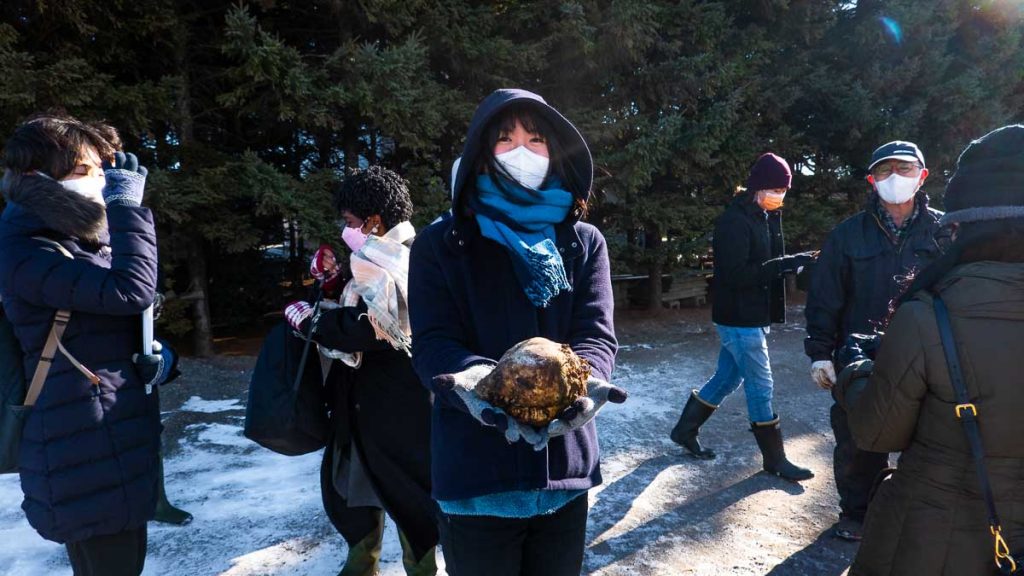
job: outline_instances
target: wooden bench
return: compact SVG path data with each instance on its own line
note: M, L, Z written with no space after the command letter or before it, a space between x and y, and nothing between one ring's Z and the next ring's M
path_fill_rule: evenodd
M679 308L683 300L692 299L694 305L702 305L706 303L707 299L707 278L702 275L678 278L674 278L671 287L666 291L662 293L661 299L661 303L669 308Z
M663 278L662 292L660 301L663 306L670 308L679 308L683 301L691 300L693 305L701 305L706 304L708 291L708 279L711 275L710 271L701 271L674 277L667 277ZM630 290L629 299L633 305L641 307L645 306L648 300L648 295L646 282L641 282L634 285Z

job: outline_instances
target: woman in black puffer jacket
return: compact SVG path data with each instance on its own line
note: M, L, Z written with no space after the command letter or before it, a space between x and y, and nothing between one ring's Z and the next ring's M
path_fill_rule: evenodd
M156 500L160 422L156 393L150 395L131 358L141 350L141 312L154 301L157 278L157 247L151 211L141 206L146 174L132 155L120 155L118 134L109 126L85 123L69 117L42 116L20 125L5 145L3 191L7 204L0 221L0 289L4 310L22 347L26 382L32 379L57 310L69 310L71 318L61 341L68 354L56 353L38 400L26 420L19 456L24 511L31 525L46 539L66 544L75 574L132 575L141 573L145 557L147 521L152 517ZM57 242L73 256L72 260L38 237ZM69 356L85 366L77 369ZM118 157L116 169L108 163Z

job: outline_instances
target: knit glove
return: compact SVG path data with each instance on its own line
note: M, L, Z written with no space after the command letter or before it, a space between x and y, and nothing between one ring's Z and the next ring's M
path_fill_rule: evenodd
M506 428L513 425L517 427L516 433L537 451L545 449L551 438L564 435L573 430L583 427L592 420L607 402L622 404L629 396L625 390L596 377L591 376L588 380L588 393L563 410L556 419L543 429L537 429L527 425L517 423L502 412L496 417L494 425L507 433Z
M140 166L136 156L131 153L115 152L113 165L108 161L103 161L102 165L106 183L102 191L104 202L108 207L117 205L137 207L141 205L144 193L145 181L149 171L144 166Z
M327 243L321 244L311 259L310 270L310 275L315 279L321 281L321 287L325 294L332 295L339 284L340 276L340 268L337 264L336 258L332 248Z
M304 326L305 322L309 320L313 314L313 308L308 302L302 301L294 301L285 307L284 314L288 324L296 331L306 335L308 325Z
M836 379L835 369L832 361L828 360L820 360L812 362L811 369L811 377L819 387L825 390L829 390L835 385Z
M533 444L540 441L542 433L528 426L519 424L503 411L479 397L474 391L476 385L495 368L491 364L476 364L456 374L445 374L437 376L433 379L433 387L436 396L453 407L469 414L484 426L493 427L504 433L506 440L510 443L523 439Z
M153 386L166 384L177 378L181 374L177 368L178 362L178 354L167 344L160 340L154 340L152 346L153 354L133 354L132 361L136 370L143 382L148 393Z

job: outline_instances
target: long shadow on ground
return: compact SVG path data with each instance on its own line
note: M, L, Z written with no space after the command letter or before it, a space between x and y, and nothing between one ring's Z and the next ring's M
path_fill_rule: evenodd
M764 576L804 576L812 574L816 576L841 576L851 564L857 549L857 544L839 541L832 536L833 527L829 527L824 531L809 545L789 557L770 571Z
M591 573L636 555L659 557L658 548L672 548L674 542L658 542L665 535L682 536L698 540L707 537L706 531L699 526L707 522L714 522L714 517L738 502L758 492L766 490L780 490L792 495L802 494L805 489L798 484L786 482L763 473L757 473L719 489L698 494L624 533L589 546L589 551L584 572ZM622 520L628 513L634 501L663 469L680 461L678 457L666 455L649 460L607 488L591 511L594 535L599 536ZM637 543L647 543L638 549Z

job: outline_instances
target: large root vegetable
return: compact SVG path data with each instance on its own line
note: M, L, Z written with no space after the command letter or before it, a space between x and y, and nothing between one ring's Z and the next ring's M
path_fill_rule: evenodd
M575 354L567 344L560 344L544 338L536 337L521 342L510 349L503 355L495 369L476 386L475 391L482 399L503 410L518 422L537 427L546 427L563 410L579 398L586 395L590 368L586 361Z

